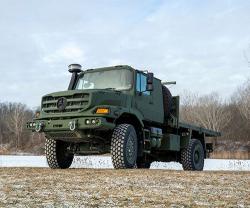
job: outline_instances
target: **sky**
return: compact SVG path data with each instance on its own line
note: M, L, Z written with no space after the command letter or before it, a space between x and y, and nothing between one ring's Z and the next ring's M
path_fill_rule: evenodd
M177 85L171 86L171 90L174 95L189 91L203 95L217 91L222 98L227 98L244 82L250 77L250 28L250 0L206 0L202 1L196 0L128 0L124 1L114 0L93 1L79 0L45 0L41 1L31 0L0 0L0 102L21 102L30 107L39 106L42 95L58 91L66 90L71 76L68 72L67 66L72 63L78 63L82 65L83 69L125 64L141 70L148 70L154 73L156 77L164 81L177 81Z

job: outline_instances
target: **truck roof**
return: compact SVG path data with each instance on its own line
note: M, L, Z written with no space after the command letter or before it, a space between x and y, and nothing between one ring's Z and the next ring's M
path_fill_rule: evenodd
M94 68L88 69L83 72L88 72L93 70L94 71L109 70L120 69L124 69L135 70L135 69L128 65L118 65L114 66L104 67Z
M145 71L136 69L128 65L117 65L115 66L102 67L96 68L92 68L84 70L82 73L94 71L110 70L119 69L125 69L134 70L138 72L144 73L146 75ZM161 79L154 77L154 79L161 81Z

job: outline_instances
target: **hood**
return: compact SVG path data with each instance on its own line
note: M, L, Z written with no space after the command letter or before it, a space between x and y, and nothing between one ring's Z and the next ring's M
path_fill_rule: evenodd
M124 107L129 103L127 103L129 99L127 99L129 95L127 95L119 91L109 90L69 90L67 91L63 91L51 93L46 95L42 97L41 108L41 113L46 115L50 114L51 115L73 114L88 110L96 106L106 105Z

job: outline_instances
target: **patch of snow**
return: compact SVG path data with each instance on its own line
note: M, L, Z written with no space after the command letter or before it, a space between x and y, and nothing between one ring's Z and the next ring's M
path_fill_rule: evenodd
M47 162L45 156L26 156L8 155L1 155L0 158L0 167L48 167Z
M0 158L0 167L48 167L47 162L45 156L20 156L6 155L2 155ZM206 159L205 161L204 170L213 171L250 171L250 160L235 160L213 159ZM74 168L92 168L109 169L113 168L112 162L110 156L76 156L71 167ZM178 170L182 170L181 164L174 162L165 163L163 162L155 162L151 164L151 169L165 169Z
M71 166L73 168L95 168L108 169L113 168L112 161L110 156L75 156L73 162Z

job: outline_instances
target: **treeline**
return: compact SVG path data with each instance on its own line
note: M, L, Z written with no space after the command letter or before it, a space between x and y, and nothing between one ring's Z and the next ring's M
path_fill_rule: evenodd
M212 93L205 96L201 96L187 92L185 92L181 98L182 100L181 113L181 119L187 122L197 124L207 128L222 132L222 137L219 137L213 140L216 150L222 151L250 151L250 80L248 80L234 92L229 100L225 101L220 98L217 93Z
M229 100L225 101L220 98L217 93L213 93L205 96L201 96L186 92L181 95L181 108L180 112L181 118L184 121L202 126L211 129L222 132L222 137L211 140L215 143L215 150L220 151L250 151L250 80L246 82L234 92ZM31 131L26 130L26 122L34 117L34 111L30 109L25 105L20 103L0 103L0 154L6 154L24 152L35 154L43 154L44 150L44 135L30 132Z
M32 133L26 129L26 122L34 117L34 112L25 105L20 103L0 103L0 154L15 154L19 152L21 153L25 152L35 154L43 154L44 138L43 134Z

